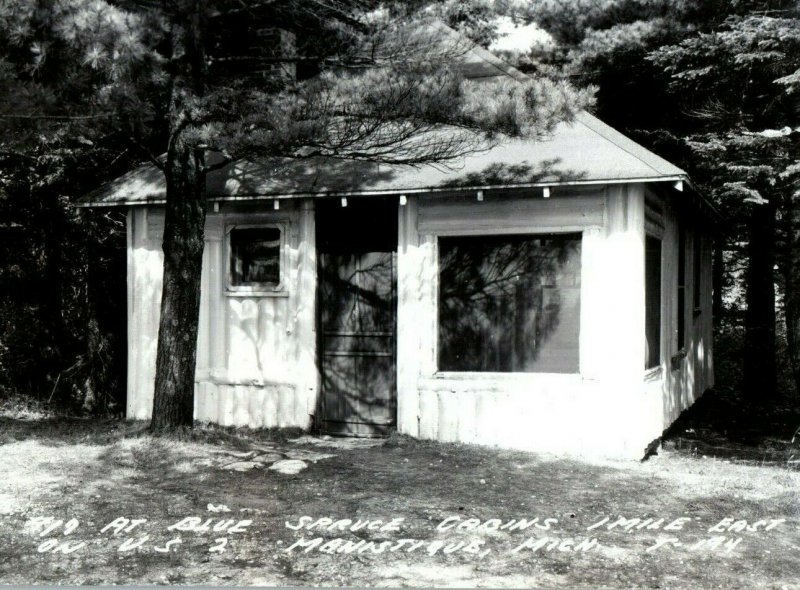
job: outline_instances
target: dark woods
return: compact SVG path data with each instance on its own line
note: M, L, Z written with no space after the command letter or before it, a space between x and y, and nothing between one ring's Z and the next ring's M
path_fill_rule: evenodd
M124 171L124 154L79 145L55 149L44 145L39 152L27 157L5 154L0 157L0 372L0 393L17 393L72 410L121 412L125 401L126 304L125 299L125 216L119 213L87 213L73 208L72 203L101 179Z

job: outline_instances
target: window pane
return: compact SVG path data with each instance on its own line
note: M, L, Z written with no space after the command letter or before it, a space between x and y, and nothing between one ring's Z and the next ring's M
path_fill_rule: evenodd
M230 233L231 261L231 286L255 285L265 287L277 287L280 282L280 229L275 227L265 227L261 228L235 228Z
M698 230L695 234L693 249L693 306L697 311L701 306L701 293L700 289L701 275L701 257L702 247L701 236Z
M660 364L661 320L661 240L647 235L645 247L645 319L646 341L646 361L645 368L651 368Z
M678 281L677 290L678 300L677 321L678 349L684 349L686 341L686 332L685 309L686 303L685 298L686 272L686 232L683 223L679 221L678 250Z
M581 234L564 235L465 237L443 237L439 239L440 272L439 295L439 369L447 371L536 372L578 373L579 354L580 272Z

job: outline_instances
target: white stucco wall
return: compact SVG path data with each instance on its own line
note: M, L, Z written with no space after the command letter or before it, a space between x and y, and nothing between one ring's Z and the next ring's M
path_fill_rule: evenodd
M677 350L674 336L677 215L667 200L662 203L662 364L644 375L644 241L647 209L644 184L559 188L546 200L538 189L512 196L488 196L481 202L470 196L408 196L406 205L398 206L397 419L398 431L421 438L476 443L573 455L608 455L641 458L645 448L714 381L711 348L711 241L702 236L702 308L698 314L688 311L687 355L674 371L669 360ZM269 203L242 205L222 203L220 210L209 212L206 227L196 385L195 415L198 420L254 427L285 426L310 427L318 404L319 380L316 357L316 256L313 200L283 200L278 211ZM437 368L438 236L581 232L580 369L576 374L446 373ZM157 207L137 207L128 215L129 330L128 417L145 419L150 417L161 288L163 212ZM284 290L268 297L225 293L226 229L238 223L280 225L284 230ZM651 193L647 203L658 202Z
M285 426L310 427L317 398L315 311L316 265L314 215L312 203L285 202L280 210L255 211L229 206L208 214L205 229L206 246L204 252L195 395L195 418L202 421L254 427ZM159 208L134 208L129 215L129 352L127 417L147 420L151 416L155 361L162 278L161 237L163 233L163 211ZM278 224L284 232L282 267L283 290L270 296L226 293L226 230L237 224Z
M401 432L424 438L485 444L576 455L642 456L646 445L660 434L661 412L647 406L642 384L644 360L644 186L639 184L562 190L545 200L540 192L505 198L460 198L449 204L427 197L412 198L401 211L399 255L398 358L398 427ZM437 368L437 237L444 235L480 235L504 233L555 233L582 232L580 373L568 374L446 373Z

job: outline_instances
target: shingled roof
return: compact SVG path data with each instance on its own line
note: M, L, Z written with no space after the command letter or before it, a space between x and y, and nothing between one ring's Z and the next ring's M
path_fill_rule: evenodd
M239 161L209 174L207 181L207 195L212 200L249 200L337 195L337 196L450 192L455 190L613 183L675 181L689 179L685 172L602 122L588 112L580 112L573 122L559 124L548 138L534 140L518 138L509 139L487 150L473 153L447 166L427 166L417 167L319 157L303 159L281 158L265 158L254 161ZM80 204L84 206L124 206L164 203L166 190L163 173L150 163L128 173L86 196ZM466 78L476 81L486 81L506 76L523 82L527 76L482 48L475 46L465 52L458 66Z

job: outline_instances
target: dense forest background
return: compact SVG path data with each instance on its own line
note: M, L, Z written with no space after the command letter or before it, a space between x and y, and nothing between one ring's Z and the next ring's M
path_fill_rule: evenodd
M529 47L500 51L502 57L530 75L596 88L595 113L604 121L688 171L701 192L710 199L724 216L715 249L715 299L717 392L750 421L760 416L769 422L776 412L796 412L800 402L800 127L800 10L793 1L717 0L450 0L436 3L406 2L404 10L432 12L482 46L492 47L503 25L537 25L548 33ZM76 109L67 116L49 116L48 105L72 105L70 93L91 82L92 67L64 72L56 48L19 43L9 5L0 5L0 12L0 104L0 286L0 393L28 396L81 412L115 413L125 406L125 217L117 212L75 209L74 203L88 192L145 160L145 146L165 133L156 123L145 130L135 121L97 119ZM58 17L58 1L29 3ZM67 76L60 90L34 80ZM297 44L313 54L313 35Z

